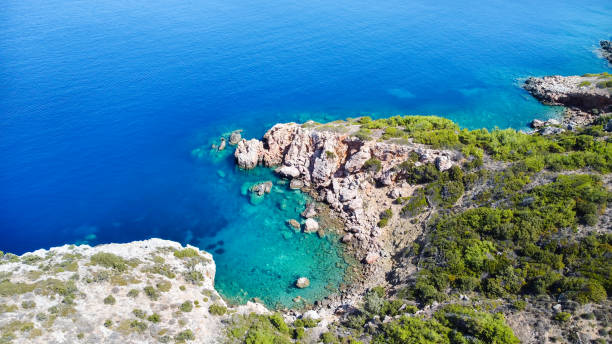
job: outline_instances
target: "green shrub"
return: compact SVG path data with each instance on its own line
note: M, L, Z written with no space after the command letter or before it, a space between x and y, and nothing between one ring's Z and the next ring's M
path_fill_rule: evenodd
M128 297L134 298L138 297L139 293L139 290L135 289L131 289L127 294Z
M140 309L135 309L131 312L138 318L143 319L146 317L146 312Z
M325 344L329 344L338 343L338 340L336 336L330 332L325 332L320 335L320 340Z
M363 170L370 172L377 172L381 170L382 166L382 165L381 161L375 158L371 158L365 162L363 166Z
M171 282L167 281L161 281L156 284L157 289L161 292L169 292L172 286Z
M104 326L104 327L109 328L111 328L113 324L112 320L108 319L106 321L105 319Z
M22 308L25 309L32 309L36 307L36 303L35 302L30 300L26 300L21 303Z
M305 331L303 327L298 327L300 328L295 328L293 331L293 336L292 334L293 339L303 339L305 335Z
M566 322L570 320L571 318L571 314L567 312L558 312L560 313L556 313L553 317L553 320L561 322Z
M158 300L158 299L160 295L158 291L158 290L151 286L147 286L143 288L145 295L151 299L152 300Z
M192 248L185 248L185 249L174 251L174 255L175 257L183 259L186 258L198 257L199 255L198 251Z
M380 215L380 219L377 225L381 228L386 226L390 218L391 219L393 215L393 213L391 208L390 208L386 210Z
M280 332L284 333L288 333L289 329L284 320L281 314L277 313L276 313L268 317L270 321Z
M182 312L191 312L193 308L193 303L190 301L185 301L179 307Z
M110 295L103 299L104 304L109 305L114 305L116 303L116 299L111 295Z
M227 308L225 306L213 304L211 305L210 305L208 310L210 314L219 316L223 315L227 312Z
M128 265L126 260L114 254L110 253L103 252L99 252L91 256L90 261L92 264L114 269L120 272L124 272L128 269Z
M149 321L155 323L159 323L161 320L160 315L156 313L154 313L147 317L148 322Z

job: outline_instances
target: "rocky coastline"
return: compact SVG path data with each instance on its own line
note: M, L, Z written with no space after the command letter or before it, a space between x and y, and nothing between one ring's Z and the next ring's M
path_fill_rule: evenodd
M273 343L314 342L337 343L340 337L347 343L382 343L411 321L424 321L414 328L434 327L429 336L452 333L482 342L513 343L551 343L563 338L572 343L601 342L609 337L612 306L600 279L584 282L579 270L569 271L572 262L556 251L544 251L550 239L565 243L583 239L591 250L599 249L609 260L612 213L606 202L612 198L610 168L610 133L612 129L612 75L603 73L564 77L554 76L527 79L523 87L542 103L566 108L562 119L532 121L535 132L527 134L509 130L467 132L448 120L435 117L409 116L375 121L366 117L328 123L279 123L270 128L261 139L244 139L238 129L212 148L218 152L232 146L237 167L248 170L260 166L271 168L293 188L309 193L317 202L308 204L302 213L303 220L287 219L288 226L323 236L328 223L339 220L345 252L357 261L355 277L337 292L305 309L284 309L275 314L256 301L239 306L228 306L214 289L215 263L209 253L188 245L157 239L92 247L70 245L18 255L0 253L0 343L187 343ZM473 227L452 217L483 209L492 213L474 217L483 222L511 217L517 207L516 217L525 216L525 232L550 219L528 223L528 219L554 210L568 219L553 236L529 237L529 246L502 252L512 241L510 221L478 235L466 249L443 251L451 242L436 246L431 234L445 225L460 223L459 233L477 232L486 225ZM591 194L564 197L559 208L553 202L534 210L545 187L561 184L565 177ZM556 270L527 283L529 264L554 265ZM274 185L267 181L252 185L250 193L264 198ZM519 269L508 262L531 249ZM295 282L296 288L309 288L309 276L300 276ZM540 286L555 278L549 288L568 288L567 292L555 293ZM610 61L612 45L602 42L602 52ZM565 279L579 285L578 292L561 283ZM541 288L536 292L518 293L526 287ZM475 276L460 276L469 267ZM505 270L499 272L495 264L505 264ZM501 242L495 249L494 242L498 236ZM590 274L597 270L592 263Z
M612 63L612 41L607 40L603 40L601 41L600 42L600 50L603 57L609 61L609 63Z
M532 123L532 127L544 134L558 133L564 130L569 130L591 124L602 114L612 112L612 76L608 72L598 74L586 74L582 76L557 76L531 77L526 80L523 86L533 97L545 104L564 107L564 114L561 119L547 122L536 119Z

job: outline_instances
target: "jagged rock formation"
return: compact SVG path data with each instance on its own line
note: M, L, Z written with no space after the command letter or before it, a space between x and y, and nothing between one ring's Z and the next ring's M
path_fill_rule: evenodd
M346 243L354 238L358 239L360 247L364 249L362 259L374 264L382 246L376 238L382 233L377 226L381 209L365 206L372 194L370 190L376 186L393 187L398 176L398 165L410 159L416 159L416 165L431 163L436 165L439 170L444 171L456 164L460 158L455 151L433 149L417 143L400 144L358 139L349 132L341 133L310 128L294 123L286 123L273 126L264 136L262 141L254 139L247 141L243 139L239 144L235 153L236 162L241 168L250 169L260 164L275 168L276 173L282 177L292 179L292 185L296 181L308 188L319 200L327 203L345 220L345 229L352 234L343 238ZM365 259L369 251L371 258Z
M212 304L224 310L226 306L214 288L215 265L210 254L193 247L184 248L179 243L158 239L151 239L123 244L112 244L93 247L68 245L29 253L20 257L8 254L0 258L0 341L9 343L138 343L171 342L187 339L194 343L216 343L223 334L222 316L210 314L209 308ZM239 308L238 312L267 312L263 306L251 303Z
M612 62L612 41L605 40L601 40L600 42L601 52L603 57L607 59L611 64Z
M612 107L612 97L610 91L607 87L599 87L607 82L608 77L604 75L592 75L588 74L584 76L548 76L540 78L533 77L529 78L525 81L524 88L536 98L544 103L551 105L558 105L577 108L583 111L603 110L606 111Z

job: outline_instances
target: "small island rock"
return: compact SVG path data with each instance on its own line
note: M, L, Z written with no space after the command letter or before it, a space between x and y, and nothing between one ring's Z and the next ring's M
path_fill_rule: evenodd
M241 135L241 131L243 130L236 130L231 133L229 140L230 145L236 145L240 142L242 138Z
M301 277L297 279L296 284L295 282L296 287L301 289L309 287L310 283L309 279L305 277Z

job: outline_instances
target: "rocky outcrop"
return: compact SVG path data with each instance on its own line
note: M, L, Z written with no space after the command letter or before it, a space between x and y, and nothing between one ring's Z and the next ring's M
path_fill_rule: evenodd
M297 288L301 289L306 288L310 286L310 281L308 278L304 277L299 277L301 278L298 278L295 284Z
M196 343L217 343L223 334L223 316L211 315L208 308L212 305L227 307L214 288L215 264L210 254L192 246L184 247L175 242L158 239L151 239L123 244L112 244L93 247L68 245L25 254L20 257L12 255L0 256L0 331L15 326L28 329L11 332L12 343L139 343L170 342L181 333L192 333ZM258 308L250 304L247 311ZM179 306L186 303L185 309Z
M318 231L319 229L319 223L315 220L311 218L308 218L304 223L304 232L307 233L313 233Z
M612 62L612 41L604 40L599 41L601 49L600 50L603 57L607 59L611 64Z
M557 105L576 108L586 112L601 111L609 111L612 106L612 98L610 90L605 87L600 87L606 82L608 78L603 78L599 75L591 75L587 74L586 76L548 76L540 78L536 77L531 77L526 80L523 87L537 99L546 104L551 105Z
M256 139L247 140L243 139L237 144L235 155L236 161L239 167L245 169L251 169L256 167L260 163L263 156L264 149L262 142Z
M241 140L242 139L241 134L242 130L234 130L230 135L229 141L230 145L237 145Z
M367 205L372 196L368 190L378 187L394 187L402 177L398 173L398 166L409 160L416 166L424 164L432 164L442 171L449 169L460 162L461 158L454 151L435 149L417 143L398 144L391 142L359 139L348 132L326 131L293 123L275 124L263 137L262 141L253 140L240 142L235 154L237 163L244 168L253 168L258 164L275 168L276 173L282 177L291 179L291 188L306 187L317 200L328 203L331 209L340 216L345 225L345 229L351 235L344 235L342 241L353 243L362 251L360 258L372 264L376 263L381 248L380 243L376 238L381 234L381 230L377 225L380 213L383 209ZM311 205L302 214L306 219L304 226L305 232L317 232L319 224L312 218L316 213ZM384 191L382 196L387 199L388 191ZM364 168L368 162L370 167ZM370 252L369 258L365 259Z
M259 196L262 196L267 193L270 193L273 186L273 183L270 181L265 181L267 182L263 182L253 185L249 190Z

